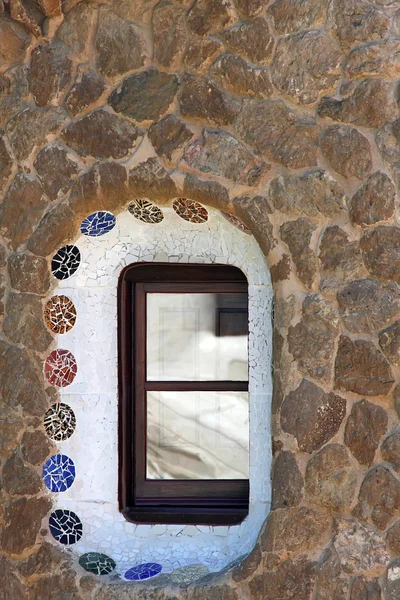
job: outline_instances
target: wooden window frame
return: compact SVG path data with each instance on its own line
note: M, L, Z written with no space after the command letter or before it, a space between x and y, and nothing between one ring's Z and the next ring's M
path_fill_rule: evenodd
M248 382L229 381L197 382L180 381L146 382L146 292L179 293L248 293L247 279L238 268L224 265L153 263L136 263L125 268L121 274L118 287L118 361L119 383L119 509L129 522L143 523L231 525L240 523L248 514L249 492L249 480L146 480L146 391L248 391Z

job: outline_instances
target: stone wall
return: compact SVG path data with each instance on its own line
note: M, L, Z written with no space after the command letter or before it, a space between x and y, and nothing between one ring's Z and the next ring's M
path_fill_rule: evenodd
M102 4L63 0L1 0L0 5L0 213L1 233L0 270L3 322L0 357L2 403L0 445L2 468L0 597L13 600L145 598L155 600L397 600L400 595L399 367L400 291L400 239L397 192L400 181L400 127L397 80L400 75L400 2L387 0L174 0L115 0ZM43 361L55 343L43 321L43 305L55 283L48 268L52 255L62 245L77 238L81 220L95 210L122 211L132 197L147 197L162 206L181 196L227 211L241 219L253 232L267 258L274 281L275 307L273 430L275 454L273 470L273 509L250 557L229 571L182 589L162 575L147 585L106 584L73 565L68 554L43 541L51 500L43 488L40 475L42 462L54 451L43 431L43 415L58 393L43 382Z

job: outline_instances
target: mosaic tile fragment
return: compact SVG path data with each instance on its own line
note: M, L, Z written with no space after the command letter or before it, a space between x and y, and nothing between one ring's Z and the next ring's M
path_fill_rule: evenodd
M234 226L241 231L249 235L253 235L252 234L250 230L240 219L235 216L223 211L221 211L221 215Z
M193 582L204 577L209 573L209 569L205 565L199 564L190 565L181 567L176 569L172 572L170 576L172 580L176 583L188 583Z
M55 349L47 358L44 367L44 373L50 384L60 387L65 387L71 384L74 379L77 372L77 363L72 353L67 350L61 349Z
M173 208L178 215L183 219L189 222L194 223L205 223L208 219L208 213L206 209L200 203L183 198L176 198L173 203Z
M74 462L68 456L61 454L55 454L46 461L43 467L42 476L45 484L48 489L53 492L63 492L70 488L74 481L76 472Z
M50 531L54 538L61 543L67 545L73 544L79 541L82 536L83 527L80 519L74 512L66 509L58 509L51 513L49 520L49 525Z
M71 299L64 295L56 295L51 297L49 301L46 304L44 310L44 319L47 326L53 333L59 334L63 334L72 329L76 321L76 309Z
M113 229L116 224L116 220L115 216L111 213L106 211L98 211L90 215L83 220L80 227L81 233L87 236L94 237L98 237L103 235L107 233Z
M136 218L141 221L145 223L151 224L155 224L159 223L163 220L164 216L160 208L148 200L146 199L134 199L128 206L128 211Z
M50 439L58 442L67 440L74 433L76 426L76 420L75 415L71 407L64 403L57 403L52 405L45 415L44 422L45 431Z
M148 579L157 575L161 572L162 568L161 564L155 563L146 563L133 567L127 571L124 576L127 580L138 581Z
M96 552L89 552L80 556L79 560L79 564L87 571L96 575L108 575L115 569L116 565L115 561L111 558L104 554Z
M53 257L51 264L52 273L57 279L62 280L69 278L76 272L80 264L81 258L79 249L73 245L66 245L58 250L56 254Z

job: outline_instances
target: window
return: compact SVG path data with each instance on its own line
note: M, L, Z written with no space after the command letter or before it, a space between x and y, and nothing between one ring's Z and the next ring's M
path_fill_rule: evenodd
M119 286L119 495L120 509L129 521L145 523L235 524L243 520L248 511L249 492L248 321L248 285L244 274L235 267L216 265L181 265L142 263L129 266L121 274Z

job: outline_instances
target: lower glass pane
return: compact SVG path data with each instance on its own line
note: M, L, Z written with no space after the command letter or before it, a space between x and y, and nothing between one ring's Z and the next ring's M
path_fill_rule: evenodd
M249 427L248 392L147 392L147 479L191 480L200 479L249 479Z

